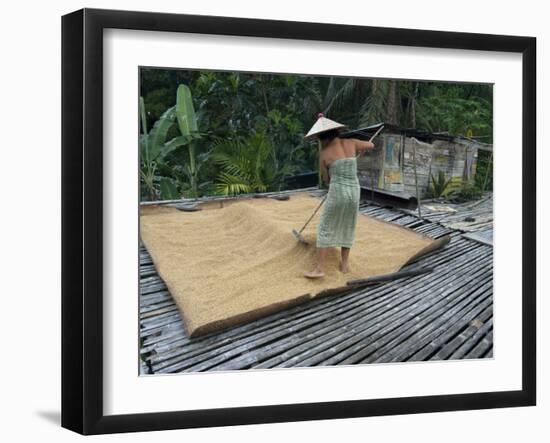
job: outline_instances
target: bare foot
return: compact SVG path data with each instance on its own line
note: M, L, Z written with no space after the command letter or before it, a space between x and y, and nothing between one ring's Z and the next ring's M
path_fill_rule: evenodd
M324 272L323 272L317 268L312 271L304 273L304 276L307 278L315 279L324 277Z
M345 273L349 273L350 271L349 265L346 263L347 264L340 263L339 268L341 272L345 274Z

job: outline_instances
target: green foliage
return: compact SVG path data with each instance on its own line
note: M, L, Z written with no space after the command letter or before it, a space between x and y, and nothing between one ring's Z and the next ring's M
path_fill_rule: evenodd
M273 147L268 142L264 133L259 133L246 138L238 138L231 140L220 141L215 146L212 158L221 168L216 181L215 189L218 194L227 195L234 195L242 193L265 192L274 188L277 178L277 173L270 159L273 155Z
M143 98L147 103L147 122L148 126L152 126L154 122L158 120L162 114L166 111L167 107L171 106L173 99L172 93L169 88L163 88L157 89L152 91Z
M466 100L459 98L449 98L442 96L428 97L421 100L420 105L420 116L419 120L420 126L432 132L447 132L454 135L464 135L469 132L476 133L489 133L491 128L489 119L490 117L489 111L482 101L478 100Z
M430 94L420 98L418 102L418 120L419 126L432 132L445 132L455 135L461 135L484 136L487 142L492 142L492 100L482 97L465 95L463 86L439 84L431 86Z
M196 118L193 108L189 89L183 84L178 89L176 105L168 108L154 124L152 129L148 132L144 99L140 97L139 103L142 132L139 139L140 149L140 175L143 186L143 196L151 200L160 199L172 199L179 198L180 194L178 190L176 168L171 164L170 155L179 148L184 146L188 147L190 160L184 171L187 171L192 191L197 195L197 183L196 179L199 169L196 165L193 140L199 137L197 130ZM181 135L168 139L168 135L177 120Z
M181 84L177 90L177 97L175 110L180 132L184 136L192 136L198 132L197 122L192 99L191 92L188 86Z
M180 84L185 84L189 85L194 75L193 71L169 69L140 68L140 96L142 96L147 104L147 121L148 127L152 126L154 122L158 120L165 110L175 104L176 93L177 89Z
M443 171L438 171L437 179L431 174L430 176L431 184L428 189L427 196L429 198L439 198L445 195L452 180L452 178L447 179Z
M450 196L450 200L457 203L473 200L476 200L482 197L483 194L482 189L475 184L465 182L460 189L455 192Z
M189 140L187 145L188 149L189 159L188 163L184 165L183 170L189 182L192 197L198 197L198 179L199 173L202 163L197 162L196 146L193 140L201 137L198 131L197 119L194 108L191 92L188 86L182 84L178 86L175 111L180 132L184 138L188 136Z
M483 193L482 189L477 184L461 180L456 181L452 178L447 179L443 171L439 171L437 178L431 175L431 184L425 197L428 198L443 198L447 201L455 203L459 203L472 200L476 200L482 197Z
M475 183L478 188L487 191L492 191L493 187L493 170L492 153L490 152L480 150L478 153L477 163L476 166Z
M402 127L417 127L437 132L472 136L488 143L492 143L492 85L481 84L428 82L338 77L142 68L140 72L140 118L142 133L140 137L142 197L152 199L173 192L167 185L161 186L161 177L169 178L180 194L191 198L214 192L238 193L250 189L280 189L286 176L317 170L317 143L304 140L303 136L315 121L318 112L324 112L326 116L354 128L363 127L389 118ZM267 150L263 174L271 175L257 177L234 158L238 171L219 161L212 161L214 152L222 151L221 144L240 146L241 155L246 146L257 146L260 133ZM479 162L476 181L487 176L488 190L492 186L491 170L486 174Z
M140 109L140 118L142 129L142 133L139 138L140 152L140 175L143 185L142 190L150 200L156 199L159 193L158 186L160 179L158 175L158 166L169 152L173 149L166 146L166 135L174 119L174 115L173 108L169 108L154 125L150 132L147 128L144 99L140 97L139 105Z
M180 196L176 185L172 179L165 177L160 177L160 189L162 198L169 200L178 199Z

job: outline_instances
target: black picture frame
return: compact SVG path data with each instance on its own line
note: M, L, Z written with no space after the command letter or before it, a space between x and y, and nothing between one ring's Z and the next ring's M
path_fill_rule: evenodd
M62 16L62 426L82 434L95 434L310 420L524 406L536 405L536 148L536 38L526 37L402 29L206 16L90 9L83 9ZM102 34L108 28L310 40L508 52L522 54L522 126L523 240L522 255L522 390L510 391L296 404L290 404L106 416L103 411L103 320L102 275L103 259L103 191L102 104L103 61Z

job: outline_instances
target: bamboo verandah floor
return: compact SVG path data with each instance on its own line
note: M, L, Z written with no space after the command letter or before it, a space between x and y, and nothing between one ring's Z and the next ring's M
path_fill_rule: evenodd
M378 218L408 227L434 238L450 234L451 240L447 247L422 258L404 269L418 266L434 268L433 272L361 289L339 296L323 298L217 333L191 339L186 336L178 309L157 273L145 248L140 247L140 338L141 372L146 374L263 368L274 368L431 360L484 358L492 357L493 349L493 251L492 246L463 236L463 232L424 218L420 219L406 211L363 203L361 211Z

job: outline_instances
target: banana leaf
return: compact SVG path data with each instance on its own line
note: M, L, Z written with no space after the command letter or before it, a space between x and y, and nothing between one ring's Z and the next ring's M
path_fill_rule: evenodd
M160 118L155 123L149 134L148 146L149 150L149 160L155 160L160 155L166 140L167 134L175 120L175 105L164 112Z
M164 200L171 200L178 199L180 196L176 186L173 181L169 178L165 177L161 177L160 181L160 185L161 199Z
M146 163L148 159L149 152L148 147L148 142L149 138L147 135L141 134L139 136L139 149L140 159L141 161Z
M193 135L198 132L197 121L194 109L191 92L187 85L182 84L178 86L176 101L176 114L179 127L181 134L185 136Z
M148 146L148 134L146 120L145 106L143 97L139 96L139 105L140 117L141 121L142 133L139 140L140 144L140 153L143 159L146 161L148 160L149 151Z
M159 154L160 158L165 156L177 148L189 144L191 140L191 136L179 136L172 139L164 144Z

